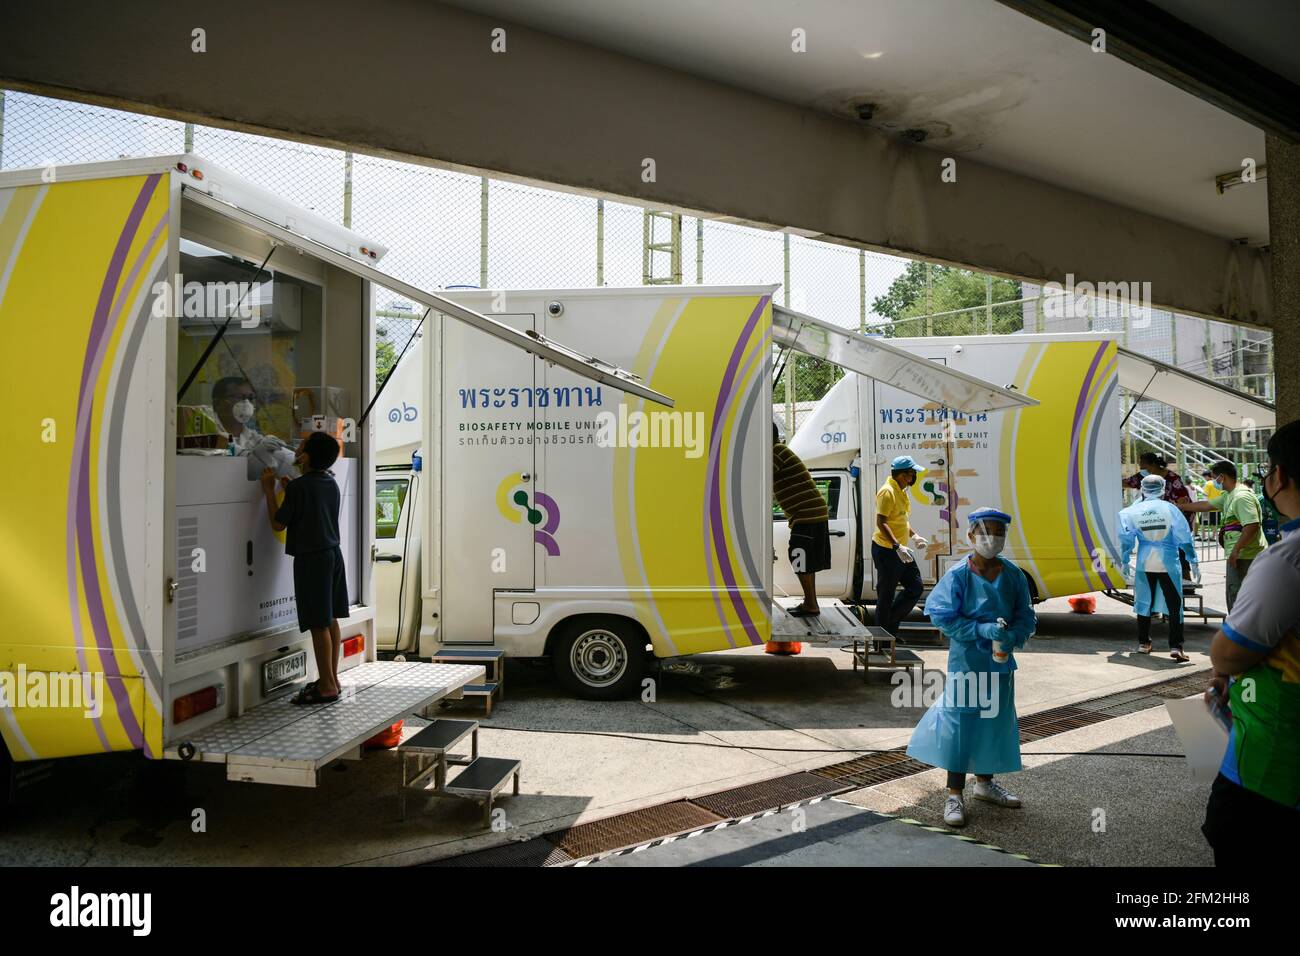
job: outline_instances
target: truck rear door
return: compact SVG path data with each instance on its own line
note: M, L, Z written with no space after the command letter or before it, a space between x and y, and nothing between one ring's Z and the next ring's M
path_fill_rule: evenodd
M871 489L864 489L864 501L874 502L875 493L891 476L890 462L898 455L910 455L926 469L909 489L911 527L930 542L924 552L916 551L916 559L926 586L934 584L946 563L938 560L953 553L954 500L950 469L953 447L950 411L887 384L876 382L869 395L873 406L869 420L875 422L873 455L875 484ZM865 524L875 532L874 509ZM874 593L875 578L873 565L872 588Z
M445 457L432 466L441 468L443 539L448 546L442 555L442 632L444 642L492 644L496 590L532 590L535 586L534 539L545 517L535 494L537 401L536 363L532 355L460 322L443 322L440 350L443 360L442 408ZM494 319L526 333L536 331L535 314L495 314ZM489 500L496 513L482 513ZM490 537L483 533L487 527L494 529Z

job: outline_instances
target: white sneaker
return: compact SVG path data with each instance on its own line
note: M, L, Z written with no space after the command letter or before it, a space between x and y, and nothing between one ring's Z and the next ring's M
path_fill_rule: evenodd
M1021 800L1016 796L1012 794L995 781L982 782L977 780L974 787L973 795L975 799L986 801L1005 808L1021 808Z
M945 824L954 827L961 827L967 824L964 803L962 797L949 794L946 800L943 817Z

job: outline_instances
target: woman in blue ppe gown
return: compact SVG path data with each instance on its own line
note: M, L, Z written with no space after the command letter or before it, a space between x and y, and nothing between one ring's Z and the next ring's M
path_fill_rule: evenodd
M944 695L930 707L914 731L907 752L916 759L948 771L944 821L953 827L966 824L966 809L963 797L966 773L975 773L974 798L1009 808L1019 807L1022 801L993 780L994 774L1021 770L1018 723L1014 703L1015 650L1023 647L1037 626L1027 579L1016 565L1000 557L1010 516L991 507L970 512L968 537L975 552L948 570L929 595L924 611L950 642ZM993 641L1006 660L995 659Z
M1193 580L1199 582L1200 572L1192 536L1185 516L1174 504L1160 499L1164 489L1164 479L1157 475L1149 475L1142 480L1139 500L1119 513L1121 560L1125 581L1133 581L1138 625L1138 649L1140 653L1151 653L1150 631L1153 611L1167 614L1171 657L1181 662L1190 660L1183 650L1183 624L1182 573L1179 557L1180 551L1186 558ZM1130 558L1136 548L1136 568L1130 566Z

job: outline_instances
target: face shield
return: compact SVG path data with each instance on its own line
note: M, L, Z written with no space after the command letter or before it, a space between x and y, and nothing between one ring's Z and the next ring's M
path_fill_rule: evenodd
M1006 538L1006 531L1011 519L1009 515L991 508L981 508L969 515L969 537L976 552L986 559L994 558L1004 550Z

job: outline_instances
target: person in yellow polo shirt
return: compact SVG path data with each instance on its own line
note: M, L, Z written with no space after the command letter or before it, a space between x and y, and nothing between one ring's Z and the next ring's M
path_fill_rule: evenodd
M926 469L917 464L911 456L903 455L891 460L891 475L877 492L875 505L876 525L872 538L871 552L877 580L876 625L896 635L900 624L912 610L923 591L922 578L911 549L902 543L909 539L916 548L924 548L929 542L911 527L908 489ZM902 592L896 594L901 584Z

